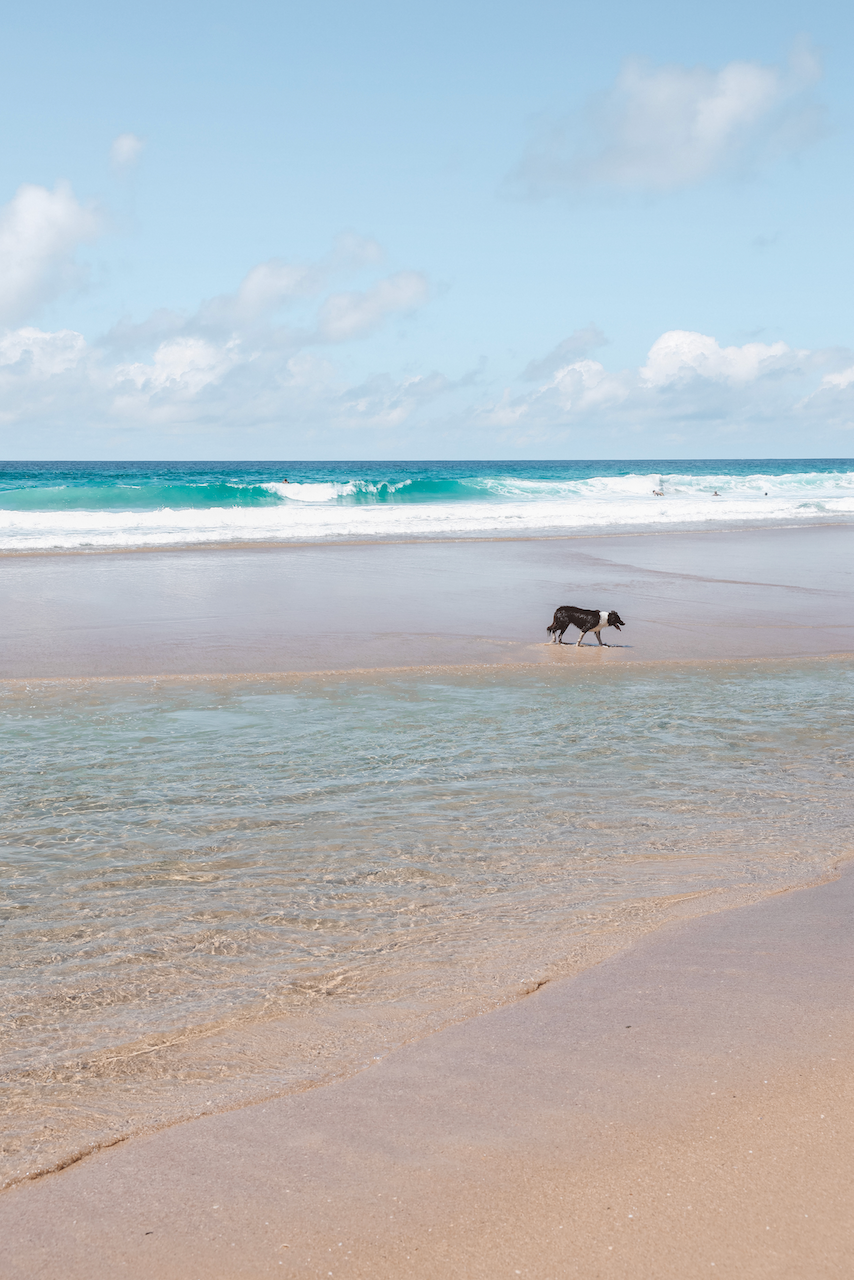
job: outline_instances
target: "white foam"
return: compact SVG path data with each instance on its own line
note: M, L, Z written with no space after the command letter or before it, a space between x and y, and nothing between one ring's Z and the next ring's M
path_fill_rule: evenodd
M261 487L289 501L320 503L326 503L351 494L355 491L354 483L305 483L284 481L264 483Z
M312 483L267 482L263 487L283 500L264 507L166 508L144 512L99 510L0 511L0 550L95 549L252 541L301 541L458 536L505 536L629 529L686 528L758 523L803 523L854 518L854 473L804 473L773 476L646 474L567 481L527 480L497 476L464 480L473 496L402 502L385 500L411 483L379 484L363 481Z
M782 482L752 476L746 484L718 478L720 498L712 497L717 478L703 479L702 486L690 477L664 478L665 497L653 498L648 477L643 477L645 491L629 493L623 481L585 481L587 493L523 501L460 501L396 504L339 504L322 495L324 490L343 486L283 486L300 490L297 499L261 508L164 509L147 512L78 511L24 512L0 511L0 550L24 550L108 548L247 541L300 541L488 535L503 536L640 528L690 528L713 524L800 523L854 518L854 484L810 488L807 484L782 493Z

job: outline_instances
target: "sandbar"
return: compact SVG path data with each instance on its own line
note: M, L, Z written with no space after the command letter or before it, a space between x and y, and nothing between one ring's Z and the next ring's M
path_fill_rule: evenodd
M36 554L0 557L0 679L183 674L271 673L449 664L500 664L508 662L607 662L805 656L851 651L854 634L854 525L591 537L422 541L103 553ZM604 634L611 648L548 645L545 628L560 603L618 610L628 626Z

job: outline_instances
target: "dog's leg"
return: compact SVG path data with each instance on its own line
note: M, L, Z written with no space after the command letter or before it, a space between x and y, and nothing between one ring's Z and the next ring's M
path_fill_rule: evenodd
M578 641L576 647L582 647L582 642L588 632L583 630Z
M601 633L598 629L595 632L600 647L609 647L606 645L603 646L603 642L601 638Z

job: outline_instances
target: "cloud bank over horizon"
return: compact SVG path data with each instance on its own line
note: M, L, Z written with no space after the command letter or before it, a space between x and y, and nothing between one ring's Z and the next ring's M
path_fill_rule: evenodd
M430 287L422 272L396 272L362 290L326 291L328 266L296 266L275 260L252 267L233 294L203 302L191 316L161 310L139 325L121 324L93 343L78 332L23 326L0 333L0 425L32 444L41 423L72 433L82 425L103 442L133 439L144 453L149 440L179 439L192 450L213 431L235 443L262 440L295 457L308 439L322 451L359 439L377 457L416 437L452 457L461 428L488 453L550 450L552 456L590 449L591 441L621 443L624 456L635 456L648 439L695 451L704 439L717 454L739 453L756 430L785 454L799 438L806 448L819 425L837 430L841 455L854 427L854 352L839 348L814 351L792 348L783 341L723 346L713 336L685 330L666 331L655 340L641 366L613 370L591 355L609 341L594 323L562 340L549 352L533 359L496 395L485 386L481 368L454 380L437 370L397 377L382 371L353 382L335 352L427 302ZM302 307L303 323L284 320L279 313L291 306Z

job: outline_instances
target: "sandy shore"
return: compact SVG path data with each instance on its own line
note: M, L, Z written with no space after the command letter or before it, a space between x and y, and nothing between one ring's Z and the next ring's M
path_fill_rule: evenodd
M854 901L854 868L831 883L775 896L757 905L675 924L578 977L548 984L523 1001L439 1033L392 1055L347 1081L224 1115L210 1116L100 1152L64 1171L12 1189L0 1199L0 1231L7 1277L160 1277L171 1280L268 1276L437 1277L683 1277L710 1274L743 1278L847 1277L854 1241L851 1150L854 1143L854 955L850 927Z
M854 526L809 526L804 528L542 539L426 542L4 557L0 588L0 678L307 671L450 664L550 661L606 661L804 656L851 651L854 622ZM622 632L607 632L610 650L548 647L545 628L558 604L617 609L628 624Z

